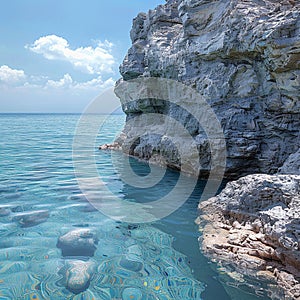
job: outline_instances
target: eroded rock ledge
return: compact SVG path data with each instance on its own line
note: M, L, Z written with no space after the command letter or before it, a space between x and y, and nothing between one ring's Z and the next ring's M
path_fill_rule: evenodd
M285 299L300 299L300 209L300 175L271 175L257 174L244 177L229 183L219 195L201 203L199 207L203 213L199 220L205 223L201 244L202 250L210 256L216 259L233 263L245 269L252 269L257 276L274 278L282 288L287 291Z

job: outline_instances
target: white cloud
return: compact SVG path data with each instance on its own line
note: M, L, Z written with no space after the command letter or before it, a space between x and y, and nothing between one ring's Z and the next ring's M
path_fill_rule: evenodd
M67 40L61 37L54 35L42 36L31 45L24 46L37 54L43 55L46 59L51 60L55 60L66 61L72 64L76 68L84 72L91 74L100 74L105 72L110 73L112 72L112 68L115 63L115 59L111 53L111 49L113 44L107 41L103 43L99 42L95 48L91 47L80 47L75 49L71 49L69 44Z
M101 76L99 76L89 81L83 82L77 82L73 80L71 76L67 73L60 79L56 81L52 80L48 80L45 85L45 88L49 89L53 88L58 89L64 88L63 89L84 90L102 90L111 87L115 84L115 81L111 78L108 79L104 81L102 80Z
M24 71L20 70L15 70L3 65L0 69L0 91L1 97L0 106L0 110L4 112L28 111L29 112L79 112L83 111L88 103L102 92L113 86L115 82L112 78L104 80L99 76L90 80L84 81L77 81L72 78L70 74L66 73L61 79L53 80L44 76L39 76L25 75ZM107 98L103 103L101 109L105 113L110 113L115 105L111 103L111 99ZM20 72L13 72L15 71L22 71ZM6 82L2 81L3 78Z
M110 78L104 81L100 75L90 80L86 81L79 82L74 80L69 73L64 74L64 76L57 80L52 80L45 76L36 76L26 75L23 70L18 70L10 68L6 65L2 65L0 68L0 88L5 88L20 89L24 88L29 90L32 89L38 89L52 91L50 90L73 91L77 92L80 91L86 91L90 90L91 92L103 90L111 87L115 84L115 80Z
M68 88L72 86L73 81L72 77L68 74L65 74L60 80L56 81L52 80L48 80L46 84L46 87L61 88Z
M7 84L15 84L25 80L26 76L24 71L22 70L13 69L9 67L6 65L2 65L0 68L0 82Z
M93 79L89 81L85 82L76 83L74 86L76 89L101 89L101 90L114 86L115 82L112 78L110 78L104 81L102 80L101 76L98 77Z

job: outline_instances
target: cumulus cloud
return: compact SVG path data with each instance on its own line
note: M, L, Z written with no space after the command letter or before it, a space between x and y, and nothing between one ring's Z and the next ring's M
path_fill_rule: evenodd
M57 80L52 80L45 76L36 76L26 75L24 71L22 70L13 69L6 65L2 65L0 68L0 88L11 88L15 89L24 88L31 90L33 89L48 90L48 91L55 90L73 91L77 92L87 90L94 91L98 91L106 89L111 87L115 84L115 80L110 78L104 81L100 75L88 81L75 81L69 73L64 74L63 77Z
M115 82L112 78L110 78L104 81L105 80L102 80L101 76L98 77L93 79L89 81L77 83L73 86L77 89L101 89L101 90L112 87L114 86Z
M24 81L26 77L25 72L22 70L13 69L6 65L2 65L0 68L0 82L7 84L15 84Z
M96 47L80 47L75 49L71 49L69 44L67 40L61 37L54 35L48 35L39 38L31 45L24 46L28 49L38 54L43 55L46 59L51 60L56 60L65 61L71 63L75 68L80 70L89 74L100 74L105 72L110 73L112 72L112 68L115 63L115 59L111 53L111 51L113 44L107 41L103 43L99 42Z
M73 81L72 77L68 74L65 74L60 80L56 81L52 80L48 80L46 84L46 87L61 88L68 88L72 86Z
M60 79L56 81L52 80L48 80L45 85L45 88L49 89L53 88L58 89L62 88L66 89L81 90L102 90L111 87L115 84L115 81L111 78L108 79L104 81L100 76L89 81L81 82L77 82L73 80L71 76L67 73Z

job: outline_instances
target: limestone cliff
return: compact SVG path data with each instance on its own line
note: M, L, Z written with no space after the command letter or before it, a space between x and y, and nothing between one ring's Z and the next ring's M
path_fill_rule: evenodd
M153 135L139 136L149 123L145 124L135 117L152 113L158 113L179 119L188 130L197 146L202 173L210 172L211 156L207 137L192 115L180 109L180 105L168 105L158 99L151 98L129 103L123 89L117 90L122 82L137 78L155 77L173 79L196 89L211 107L219 120L225 137L227 152L225 177L233 178L256 173L265 173L269 175L250 175L230 183L220 195L200 204L203 213L200 220L205 220L203 238L200 243L204 252L218 260L229 261L237 265L258 271L257 276L275 278L286 291L286 299L300 299L299 218L299 175L270 175L275 173L288 174L300 174L300 10L300 0L169 0L148 13L141 13L134 19L131 33L132 45L120 69L122 79L118 82L116 90L128 119L123 132L112 148L121 147L123 151L143 159L148 159L157 154L163 155L168 166L180 169L179 157L174 146L161 135L155 135L155 125L165 129L166 133L173 132L168 127L170 123L153 124ZM182 135L173 131L177 142L187 144ZM199 104L195 99L190 99L193 111L197 112ZM189 173L197 174L197 170L192 167Z
M134 19L131 33L132 45L120 69L124 81L139 77L157 77L174 79L193 87L202 95L214 110L223 128L227 146L227 161L226 176L233 178L247 174L264 172L271 174L277 172L287 158L299 149L300 107L300 1L256 0L170 0L145 14L141 13ZM175 107L158 104L146 99L133 105L126 105L121 93L120 99L129 120L138 115L154 111L172 116L179 115L195 140L200 154L201 166L204 171L209 171L209 145L198 124ZM133 129L125 126L124 133L119 141L124 151L141 158L150 159L153 150L167 156L172 152L173 157L167 161L169 166L179 168L178 157L170 149L170 144L161 139L150 137L145 137L132 143L135 134ZM143 124L136 123L136 127L142 128Z

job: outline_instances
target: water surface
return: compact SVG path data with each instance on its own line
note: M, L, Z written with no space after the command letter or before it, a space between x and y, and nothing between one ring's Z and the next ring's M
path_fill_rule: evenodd
M0 187L1 199L0 224L0 299L174 299L183 300L192 299L221 300L232 299L268 299L262 283L238 276L234 273L228 274L204 257L199 249L198 238L200 234L194 222L197 216L197 207L205 182L200 180L191 196L181 208L166 218L151 224L136 225L117 222L105 216L93 208L86 200L79 188L74 173L72 158L72 141L79 115L31 114L1 114L0 119L1 136ZM93 260L97 266L97 270L93 277L87 290L76 295L69 291L65 285L64 272L65 260L56 246L58 237L75 228L93 228L97 233L99 241ZM162 181L155 186L147 189L135 188L123 183L111 162L110 152L100 152L95 148L95 158L100 175L112 191L124 200L145 202L154 200L169 192L176 183L178 176L177 172L168 170ZM97 144L111 142L124 123L124 116L115 115L108 118L98 137ZM137 258L143 266L141 270L136 270L130 266L125 267L120 262L129 249L135 248L139 252ZM49 216L36 224L24 223L19 215L40 210L48 212ZM147 164L132 160L131 165L135 172L141 175L150 171ZM118 160L126 159L120 152ZM106 116L92 116L96 118L106 118Z

